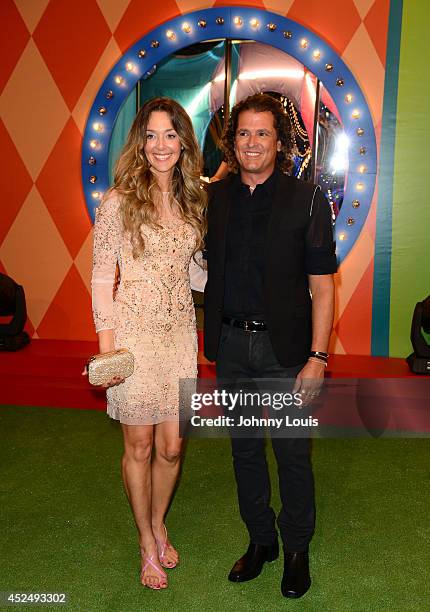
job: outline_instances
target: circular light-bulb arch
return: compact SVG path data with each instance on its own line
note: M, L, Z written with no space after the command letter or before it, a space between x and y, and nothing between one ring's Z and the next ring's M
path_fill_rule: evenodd
M359 235L369 211L375 187L377 167L376 137L370 111L362 92L350 70L334 50L323 40L300 24L269 11L233 6L201 10L181 15L164 23L147 34L130 48L113 67L103 83L90 110L85 129L82 147L82 176L84 193L90 216L94 220L96 209L104 192L109 188L109 145L115 121L125 100L140 79L152 71L157 64L170 55L189 45L219 38L253 40L278 48L299 61L321 81L330 94L339 112L344 131L349 141L348 166L343 204L336 221L335 230L338 260L343 261Z

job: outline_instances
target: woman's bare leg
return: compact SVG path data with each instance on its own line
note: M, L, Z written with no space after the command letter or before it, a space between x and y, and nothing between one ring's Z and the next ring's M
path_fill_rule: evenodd
M133 513L139 535L139 543L144 555L149 557L153 556L153 563L162 569L159 563L156 544L152 530L151 501L152 496L151 475L151 461L154 433L152 425L128 425L122 424L124 443L124 454L122 460L122 472L124 484ZM149 564L142 576L142 583L147 586L167 586L167 581Z
M155 439L154 443L155 451L152 463L152 530L156 538L161 542L165 541L164 519L177 481L180 469L183 441L179 436L179 422L165 422L155 425ZM177 552L169 543L166 547L163 563L167 566L173 566L180 560Z

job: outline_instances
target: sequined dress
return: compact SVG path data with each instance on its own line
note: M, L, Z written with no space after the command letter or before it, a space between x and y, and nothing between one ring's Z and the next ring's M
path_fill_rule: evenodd
M112 195L98 208L94 230L93 269L92 281L93 313L96 330L113 329L115 348L128 348L135 356L135 372L121 384L107 389L107 411L110 417L128 425L154 424L178 419L179 391L179 379L197 377L197 340L195 314L191 291L189 266L195 245L195 233L191 226L178 219L171 220L160 229L141 226L146 249L137 259L133 259L130 238L123 232L119 212L119 199ZM120 283L113 297L113 288L117 261L120 269Z

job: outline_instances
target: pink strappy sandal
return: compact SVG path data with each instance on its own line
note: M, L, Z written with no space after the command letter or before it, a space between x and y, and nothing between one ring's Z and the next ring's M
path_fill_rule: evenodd
M176 567L179 561L177 563L173 562L169 565L164 561L166 550L169 548L173 548L171 544L168 544L168 536L166 526L163 524L165 535L164 541L163 541L155 537L157 546L159 559L160 563L163 567L168 569L172 569Z
M157 566L154 561L154 555L150 556L150 557L145 554L141 548L141 554L144 564L141 570L140 577L142 583L144 577L143 575L146 569L150 566L160 575L158 586L153 586L145 584L143 585L153 590L160 590L167 587L167 577L166 573ZM164 578L164 582L161 582L161 578ZM162 584L165 584L165 586L162 587Z

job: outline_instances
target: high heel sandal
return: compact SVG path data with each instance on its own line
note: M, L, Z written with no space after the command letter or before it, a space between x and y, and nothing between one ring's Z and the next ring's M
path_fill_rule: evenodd
M172 569L176 567L179 561L175 563L172 561L170 565L165 562L164 561L166 550L169 548L173 548L172 544L168 544L168 536L166 527L163 523L164 532L165 532L164 542L160 539L156 537L155 538L157 546L159 559L160 563L163 567L168 569Z
M141 556L144 562L144 564L141 570L140 577L141 583L145 586L153 590L160 590L167 587L167 577L166 573L157 566L154 561L154 555L148 556L144 553L143 549L141 549ZM152 586L147 584L143 584L144 572L150 565L160 576L158 586ZM162 583L161 578L165 578ZM165 587L160 586L165 583Z

